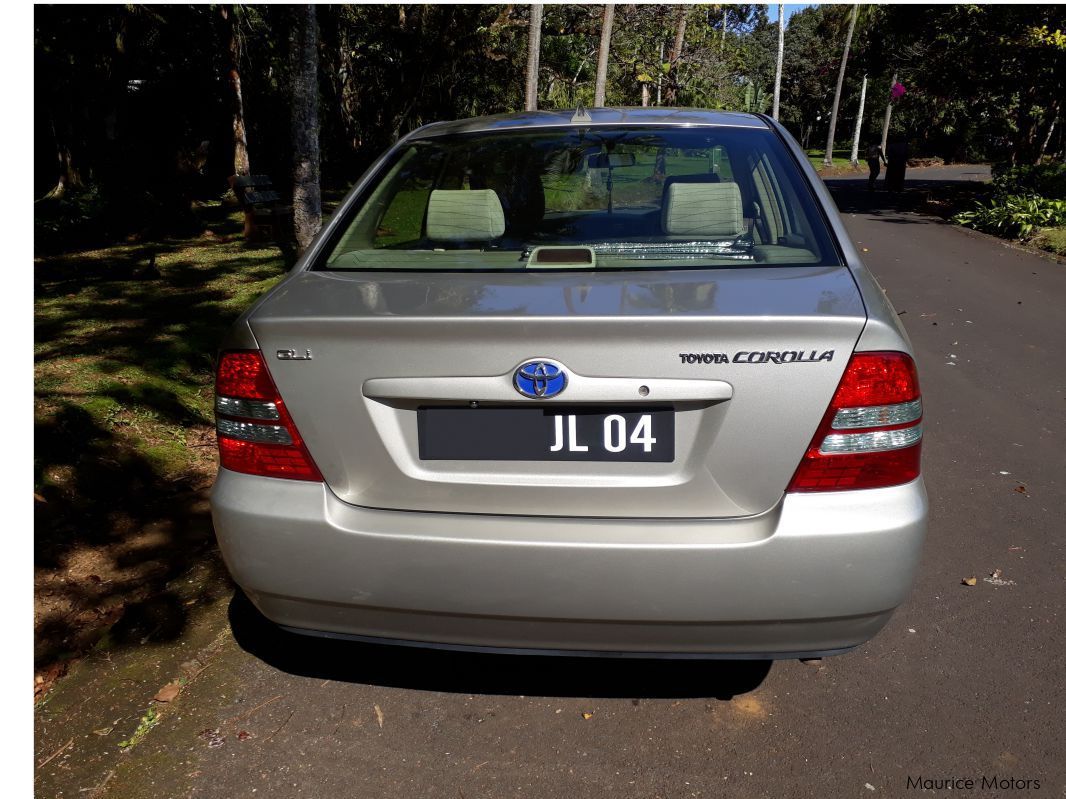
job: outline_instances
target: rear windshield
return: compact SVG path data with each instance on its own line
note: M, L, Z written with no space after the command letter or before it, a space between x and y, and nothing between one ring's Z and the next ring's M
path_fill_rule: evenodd
M835 265L840 263L815 200L779 139L769 130L727 128L669 129L590 128L458 135L414 141L396 151L353 206L322 267L329 269L376 270L669 269L767 265Z

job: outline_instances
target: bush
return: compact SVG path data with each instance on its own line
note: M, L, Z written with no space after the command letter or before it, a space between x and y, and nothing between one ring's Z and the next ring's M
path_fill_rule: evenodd
M1037 165L1011 166L1003 164L995 165L992 170L993 178L992 184L993 190L997 195L1024 195L1033 194L1049 199L1066 200L1066 164L1053 162Z
M1066 200L1048 198L1032 195L1001 195L992 197L988 204L977 202L975 209L957 214L952 218L952 222L997 235L1015 238L1028 238L1040 228L1066 225Z

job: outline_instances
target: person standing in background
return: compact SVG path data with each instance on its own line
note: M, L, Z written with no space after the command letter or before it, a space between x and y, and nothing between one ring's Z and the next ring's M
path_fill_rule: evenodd
M873 191L875 187L875 183L879 175L882 161L887 167L888 163L885 157L882 149L879 143L872 142L867 149L867 160L870 172L868 183L868 191Z

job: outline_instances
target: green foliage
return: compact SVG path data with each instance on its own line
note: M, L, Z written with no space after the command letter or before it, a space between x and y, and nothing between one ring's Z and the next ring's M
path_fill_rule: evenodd
M142 717L137 728L130 738L119 742L118 746L123 750L127 750L132 748L141 742L154 727L157 726L160 720L159 715L154 707L150 707Z
M975 209L957 214L951 219L955 223L1004 237L1028 239L1041 227L1057 227L1066 225L1066 200L1049 199L1034 195L1005 195L993 197L988 203L977 202Z
M182 230L192 201L219 198L233 169L233 90L228 79L231 36L235 33L252 172L269 174L284 195L292 168L289 114L291 8L281 6L211 6L133 6L39 6L35 13L35 197L60 189L37 206L39 247L100 246L133 233L153 236ZM862 145L879 138L892 74L909 90L893 107L892 136L910 141L912 155L936 154L949 160L999 158L1025 164L1064 150L1061 98L1066 59L1061 13L1055 5L1006 4L917 6L888 4L861 8L840 100L837 141L850 144L863 74L869 78ZM521 109L529 17L529 5L350 4L319 6L322 176L326 187L346 187L393 141L423 123ZM633 106L661 92L663 104L767 112L772 100L778 28L763 4L620 4L616 9L607 80L607 105ZM780 117L805 147L824 141L851 6L823 4L804 8L789 19L786 29ZM539 104L546 109L592 103L603 6L569 4L545 6L539 79ZM681 57L670 61L682 8L686 26ZM211 143L205 161L193 155L204 141Z
M1036 44L1045 46L1060 50L1066 51L1066 36L1061 29L1050 30L1046 24L1039 27L1033 26L1029 32L1031 41Z
M876 35L870 42L865 61L876 68L871 77L875 93L873 114L884 108L888 77L896 71L909 92L895 105L891 130L912 143L912 152L940 155L950 160L1004 159L1024 163L1034 163L1062 99L1062 76L1066 66L1066 52L1034 38L1034 29L1061 27L1061 7L1050 5L1008 4L925 5L887 5L877 8ZM1062 150L1061 134L1052 144L1052 151Z
M67 192L64 196L57 198L44 198L36 203L34 218L34 234L39 246L50 242L62 242L63 246L68 246L72 243L80 243L90 238L99 219L104 215L106 205L101 195L99 187L94 186L87 190Z
M766 94L757 84L749 81L745 87L744 96L744 106L743 110L749 113L765 113L771 101L771 97Z
M956 223L997 235L1013 238L1030 239L1040 235L1042 228L1055 228L1066 226L1066 165L1059 163L1046 163L1038 165L1012 166L1006 163L994 166L991 196L984 201L977 201L973 209L956 214L951 220Z
M993 167L993 189L997 195L1033 194L1052 199L1066 200L1066 164L1050 162L1037 165L1011 166L1007 164L998 164Z

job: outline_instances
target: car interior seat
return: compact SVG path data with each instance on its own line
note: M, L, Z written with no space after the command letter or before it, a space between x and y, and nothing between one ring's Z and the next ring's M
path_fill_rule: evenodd
M502 236L506 227L504 211L498 194L493 189L461 189L455 190L437 189L430 193L426 214L426 236L430 241L456 243L481 243L491 241Z
M732 182L693 181L689 175L683 179L667 180L664 186L661 214L662 231L665 235L704 238L734 238L746 231L739 186Z

